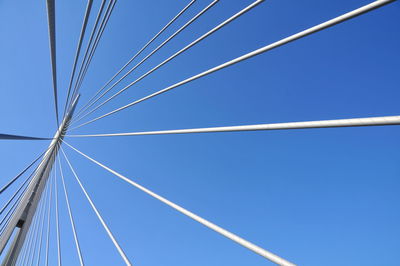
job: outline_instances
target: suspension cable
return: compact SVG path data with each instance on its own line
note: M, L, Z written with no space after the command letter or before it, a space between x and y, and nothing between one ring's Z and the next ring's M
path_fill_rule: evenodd
M83 82L83 78L84 78L87 72L91 62L93 58L100 41L103 34L110 18L116 4L117 0L111 0L108 5L104 16L100 25L99 31L97 32L94 43L89 53L88 60L87 58L86 63L84 66L81 77L77 79L76 88L74 88L74 92L73 95L77 94Z
M158 91L114 110L80 125L69 130L76 129L91 123L137 104L144 101L164 93L178 87L225 68L253 57L289 43L335 25L385 5L396 0L378 0L354 10L332 19L300 32L263 47L253 51L205 71Z
M81 108L78 112L77 114L78 116L89 107L85 108L94 98L118 76L134 59L138 56L160 35L176 20L197 0L192 0L173 18L155 35L131 58L111 79L101 88L95 94L88 102L88 103Z
M111 173L133 186L167 205L181 213L196 221L235 242L263 257L279 265L290 266L294 266L294 264L264 249L248 241L205 219L174 203L150 190L142 186L119 173L115 171L104 165L75 148L66 142L64 140L63 143L64 143L77 152L94 163Z
M279 123L267 124L245 125L235 126L215 127L184 129L171 130L151 131L137 132L121 133L99 134L77 135L66 135L66 137L99 137L122 136L160 135L171 134L207 133L226 132L258 131L275 130L301 129L322 128L345 127L377 126L392 125L400 125L400 116L385 116L383 117L355 118L349 119L325 120L315 121L297 122Z
M76 231L75 224L73 217L72 211L70 205L69 198L67 190L64 179L64 176L61 164L60 158L58 156L58 162L60 170L61 180L62 180L63 188L67 206L67 208L70 220L74 238L75 244L77 251L80 263L81 266L83 266L84 265L83 258L80 247L79 242Z
M49 184L50 191L48 204L47 221L47 228L46 241L45 260L45 265L48 266L49 262L49 254L50 230L51 232L50 223L51 212L52 200L52 186L53 180L51 177Z
M58 103L57 88L57 79L56 56L56 41L55 18L55 1L53 0L48 0L46 1L48 21L49 40L50 50L51 64L52 72L53 90L54 96L55 110L57 126L59 127Z
M94 38L95 40L95 35L96 31L98 33L97 29L99 25L100 18L105 6L105 4L107 0L102 0L101 4L99 8L91 34L89 38L89 41L87 45L83 59L81 63L80 69L78 74L76 83L75 84L74 90L76 90L77 86L78 85L81 78L85 78L81 75L83 74L82 71L84 68L84 66L87 62L88 57L90 48L91 48ZM107 17L105 16L104 15L103 20ZM110 5L111 3L113 1L110 1Z
M218 0L214 0L186 23L171 35L146 56L119 79L114 83L106 90L95 100L94 99L93 103L88 106L88 108L94 104L103 97L111 90L129 75L137 68L158 51L164 46L181 32L195 21L210 9L217 3L220 1Z
M57 169L58 168L54 167L54 184L55 202L55 211L56 229L56 233L57 239L56 237L57 243L57 258L58 266L61 266L61 251L60 232L59 218L58 203L58 194L57 175Z
M64 116L65 116L67 112L67 108L69 105L69 100L71 91L72 83L73 82L77 64L82 44L86 29L87 24L91 9L93 1L94 0L88 0L87 3L86 9L83 22L82 24L81 31L75 55L75 57L72 70L69 84L67 96L64 109Z
M39 250L38 254L37 261L36 265L40 265L41 253L42 245L42 241L44 233L43 227L44 228L45 217L46 212L44 211L43 210L42 217L41 226L41 230L39 244ZM44 202L43 201L44 206L46 206L49 200L50 192L49 194L50 187L49 183L47 184L46 185L46 190L44 196L43 194L43 198Z
M86 197L92 208L96 214L96 215L106 231L108 235L124 261L126 265L130 266L132 265L131 263L122 249L119 244L116 240L111 231L105 222L88 194L82 184L74 169L71 164L62 147L61 146L61 150L70 168L78 183Z

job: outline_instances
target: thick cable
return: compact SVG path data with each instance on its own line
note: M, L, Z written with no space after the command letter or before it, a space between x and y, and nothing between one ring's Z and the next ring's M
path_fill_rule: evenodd
M50 51L51 63L52 73L53 89L54 99L56 118L57 126L59 127L58 101L57 88L57 78L56 55L56 38L55 15L55 1L53 0L47 0L46 3L47 11L48 23L49 39Z
M100 137L123 136L131 136L154 135L177 134L204 133L229 132L254 131L279 130L300 129L325 128L346 127L380 126L393 125L400 125L400 116L386 116L382 117L356 118L348 119L326 120L315 121L297 122L279 123L267 124L245 125L237 126L215 127L184 129L171 130L151 131L137 132L119 133L99 134L77 135L68 135L65 137Z

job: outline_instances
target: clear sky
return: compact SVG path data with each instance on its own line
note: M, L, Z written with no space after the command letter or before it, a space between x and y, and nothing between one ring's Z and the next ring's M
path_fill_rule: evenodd
M354 266L399 265L400 213L400 146L398 126L350 128L103 138L67 139L71 144L104 164L207 219L299 265L348 265ZM399 2L389 5L203 78L74 131L75 134L125 132L362 117L400 115ZM82 181L107 223L134 265L149 266L212 266L273 265L266 260L208 229L115 177L68 148L64 147ZM45 1L18 1L2 0L0 4L0 133L52 137L56 131L50 63ZM90 116L93 118L224 62L369 3L372 0L305 1L271 0L265 2L183 54ZM190 1L118 1L82 87L79 108L164 25ZM67 165L62 162L86 265L124 265L122 261L75 181ZM56 1L57 55L59 102L64 103L86 1ZM119 85L117 90L253 1L221 1L164 47ZM0 157L1 185L13 177L48 146L48 141L0 141ZM62 192L59 186L62 254L64 265L77 265L78 261ZM211 1L199 0L142 54L141 59ZM53 216L51 265L56 263L55 229ZM100 1L95 0L88 28L90 33ZM1 205L17 186L0 197Z

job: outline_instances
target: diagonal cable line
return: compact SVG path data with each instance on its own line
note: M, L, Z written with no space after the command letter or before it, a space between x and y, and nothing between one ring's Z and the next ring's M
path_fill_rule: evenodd
M10 198L7 202L2 208L0 211L0 216L4 211L9 205L12 201L17 195L25 186L32 177L35 172L34 170L29 177L25 180L17 190ZM25 191L25 190L21 193L23 194Z
M46 241L45 260L45 265L48 266L49 262L49 257L50 239L50 220L51 214L52 196L52 191L53 178L51 178L48 180L49 184L49 198L48 205L47 210L48 208L47 217L47 226Z
M119 74L135 59L159 36L175 21L193 4L194 4L196 0L191 0L188 5L187 5L176 15L155 35L130 59L107 83L101 88L95 94L88 102L88 103L81 108L77 114L78 115L79 115L88 108L87 105L91 103L91 101L95 99L97 95L99 95Z
M174 203L150 190L142 186L119 173L102 164L89 156L78 150L66 142L64 141L62 142L78 153L89 160L133 186L165 204L183 214L216 232L252 251L261 256L279 265L290 266L294 266L294 264L264 249L248 241L205 219Z
M100 137L123 136L159 135L172 134L208 133L225 132L259 131L274 130L302 129L321 128L348 127L376 126L395 125L400 125L400 116L386 116L382 117L356 118L348 119L326 120L299 122L277 123L267 124L245 125L235 126L215 127L184 129L171 130L151 131L137 132L119 133L99 134L77 135L66 135L66 137Z
M79 256L80 265L82 266L84 265L83 258L80 247L79 242L76 231L75 224L73 217L72 211L70 205L69 198L67 190L65 183L64 176L61 164L60 158L58 156L58 163L60 171L61 178L63 186L64 193L66 201L67 207L68 212L70 220L74 238L75 244L77 250L78 258Z
M75 86L73 95L74 94L75 96L78 92L83 82L84 77L85 77L91 62L93 58L100 41L103 34L110 18L116 4L117 0L111 0L108 5L98 31L94 40L94 43L90 50L89 55L87 58L85 65L83 66L83 70L81 76L77 78L76 86Z
M43 211L41 221L41 230L39 242L39 249L37 258L36 265L40 265L42 249L42 241L44 233L43 227L44 228L45 217L46 211ZM43 195L43 202L44 206L46 206L49 200L49 193L50 187L49 183L47 184L46 185L46 190L44 194Z
M194 22L210 9L216 4L220 1L218 0L214 0L208 5L193 17L190 20L177 30L164 41L159 45L139 62L134 66L126 73L106 90L95 100L88 107L92 106L94 104L103 97L111 90L129 75L141 65L148 59L158 51L170 41L180 33Z
M95 33L99 31L97 31L99 24L99 22L107 0L102 0L95 21L91 34L89 38L89 41L87 45L83 59L81 63L80 69L78 74L74 89L75 91L77 88L77 86L81 78L83 79L85 77L82 77L82 70L83 70L88 58L90 48L92 47L92 44L95 39L97 39L97 33L95 38ZM104 16L103 19L104 20L106 16ZM113 1L110 1L110 5L111 3Z
M47 149L42 153L30 164L5 185L0 189L0 194L6 190L9 187L21 176L34 164L47 152L50 147Z
M74 124L79 121L86 117L117 96L155 71L176 57L192 47L208 37L233 21L265 1L266 0L257 0L251 4L238 12L218 25L201 36L162 62L141 76L107 99L82 116L81 112L73 121L72 124ZM86 108L86 109L93 105L92 104Z
M241 16L245 14L252 9L265 1L266 0L257 0L251 4L238 12L218 25L201 36L162 62L141 76L107 99L100 104L95 107L84 115L79 115L73 120L72 124L74 124L86 117L117 96L152 73L176 57L192 47L208 37L233 21ZM86 109L91 106L93 105L89 105Z
M96 214L99 220L103 226L119 253L124 261L126 265L130 266L132 265L131 263L122 249L119 244L116 240L111 231L98 211L90 197L83 186L80 180L70 162L63 149L62 147L61 150L70 168L78 183L86 197L92 208Z
M292 42L307 36L338 24L373 10L395 1L396 0L378 0L371 3L322 23L285 38L271 44L265 46L241 56L212 68L186 79L142 98L105 114L75 127L69 130L76 129L91 123L137 104L144 101L164 93L178 87L228 67L266 52Z
M24 192L19 195L17 199L12 205L6 213L0 222L1 227L0 230L0 234L4 234L3 233L7 225L9 224L11 217L15 210L18 204L21 200L23 193L24 195L25 189Z
M35 224L33 228L32 239L32 244L31 242L32 248L29 248L29 250L27 258L27 264L24 265L32 265L35 254L35 245L36 243L39 226L39 219L41 206L39 206L39 210L36 210L34 220L35 218Z
M56 39L55 16L55 1L53 0L47 0L46 3L47 8L48 26L49 36L50 54L51 60L52 76L53 86L54 98L55 108L56 120L58 127L59 125L58 102L57 89L57 78L56 55Z
M64 109L64 117L66 114L68 105L71 91L72 83L73 82L77 64L79 57L82 44L86 29L93 1L94 0L88 0L83 22L82 25L81 31L77 47L74 61L70 79L67 96Z
M31 184L33 180L32 176L36 173L37 167L36 168L31 174L28 178L11 198L2 209L2 212L6 209L9 204L17 194L19 190L23 188L23 189L22 193L19 194L17 199L16 200L7 212L3 218L0 222L0 225L4 224L3 223L3 222L7 222L1 227L0 231L0 235L2 234L5 228L9 222L18 204L21 202L22 198L27 191L27 189ZM25 182L27 182L27 185L25 186L26 183Z
M9 134L1 134L0 132L0 139L9 140L50 140L51 138L34 137L30 136L25 136Z
M22 263L22 265L28 265L28 264L32 249L32 245L34 240L35 229L38 222L37 219L37 215L35 215L35 216L29 231L30 231L31 236L27 246L27 252L24 257Z
M32 261L30 265L33 265L33 263L35 260L35 255L37 260L39 251L38 253L36 246L37 248L39 244L38 244L42 231L39 229L41 229L42 221L41 219L45 211L44 207L44 198L41 198L40 205L37 211L36 212L37 218L35 219L39 220L37 222L37 232L36 237L33 248L33 252Z
M61 266L61 251L60 232L59 218L58 203L58 194L57 175L57 169L58 168L54 167L54 184L55 210L56 223L57 249L57 260L58 266Z

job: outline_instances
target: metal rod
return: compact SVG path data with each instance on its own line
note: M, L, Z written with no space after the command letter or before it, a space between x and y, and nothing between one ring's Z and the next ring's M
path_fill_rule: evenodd
M136 132L120 133L98 134L76 135L66 135L66 137L100 137L123 136L159 135L172 134L206 133L225 132L257 131L276 130L301 129L322 128L347 127L377 126L394 125L400 125L400 116L386 116L382 117L358 118L346 119L328 120L282 123L264 124L248 125L234 126L218 127L198 128L186 129L168 130L154 131Z

